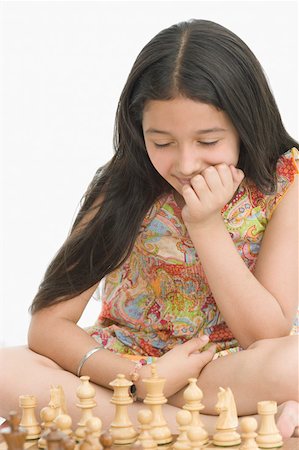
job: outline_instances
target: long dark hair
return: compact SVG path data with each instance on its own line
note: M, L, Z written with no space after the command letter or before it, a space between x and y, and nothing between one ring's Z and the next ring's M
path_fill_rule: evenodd
M55 303L73 298L88 289L122 264L130 253L145 215L155 200L172 187L154 170L147 154L142 131L142 114L146 102L154 99L165 100L172 99L179 95L213 105L227 113L239 134L240 140L240 156L238 165L253 182L266 194L275 190L275 168L278 157L284 152L297 144L284 129L278 109L259 62L244 42L232 32L220 25L210 21L200 20L189 20L172 26L160 32L141 51L133 66L120 98L116 115L114 137L114 156L108 164L98 170L83 199L82 205L69 235L48 268L30 309L32 313Z

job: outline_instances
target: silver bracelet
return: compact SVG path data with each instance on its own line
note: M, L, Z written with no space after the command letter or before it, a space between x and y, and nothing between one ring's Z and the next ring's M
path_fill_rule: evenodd
M83 366L86 361L90 356L96 352L101 349L103 349L103 347L95 347L87 352L80 361L77 371L77 376L80 377L80 373Z

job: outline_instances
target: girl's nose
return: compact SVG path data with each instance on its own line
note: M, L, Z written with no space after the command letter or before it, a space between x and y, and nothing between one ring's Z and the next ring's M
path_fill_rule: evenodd
M178 157L176 163L176 169L179 175L183 178L190 178L196 174L200 173L203 168L204 164L200 157L198 153L198 149L196 149L191 145L181 146L178 152Z

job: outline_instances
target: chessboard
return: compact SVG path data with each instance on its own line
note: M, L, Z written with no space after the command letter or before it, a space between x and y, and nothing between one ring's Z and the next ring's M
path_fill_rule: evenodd
M299 450L299 438L288 438L283 441L283 446L279 450ZM29 450L40 450L37 444L37 440L29 440L24 445L24 449ZM112 445L111 450L132 450L136 450L136 446L126 445ZM211 442L203 446L203 450L219 450L219 447L214 446ZM172 450L172 446L167 444L159 446L159 450ZM0 444L0 450L9 450L6 444L3 440ZM235 446L233 447L226 447L227 450L239 450L241 446ZM177 438L177 435L173 435L173 442L175 442Z
M134 384L121 373L109 384L114 388L111 402L115 408L115 416L108 429L103 430L101 419L93 415L93 409L96 405L95 398L95 391L88 376L80 377L80 384L76 391L77 400L76 404L81 410L81 418L74 427L71 416L67 415L67 407L62 386L50 386L50 403L39 411L40 423L36 417L37 399L32 395L21 395L18 403L22 411L21 415L14 411L10 413L5 426L0 428L0 450L115 450L155 450L159 448L165 450L208 450L224 448L228 450L251 450L268 449L299 450L299 438L282 439L275 422L277 407L276 401L262 401L257 404L259 422L252 416L239 418L231 389L219 387L218 399L215 409L219 415L216 422L215 432L210 437L202 422L200 412L204 407L201 402L203 395L196 378L190 378L183 395L186 403L176 412L177 434L173 435L163 415L163 406L167 401L163 393L165 379L158 376L155 363L151 365L151 376L143 380L147 394L143 402L145 406L137 412L138 427L134 427L130 419L128 410L133 401L130 388Z

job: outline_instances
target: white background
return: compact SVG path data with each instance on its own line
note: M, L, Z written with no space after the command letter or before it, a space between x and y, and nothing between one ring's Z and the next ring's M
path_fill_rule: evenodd
M1 323L0 344L4 346L24 344L30 317L27 311L47 266L69 231L81 198L96 169L112 156L112 136L115 110L120 93L130 69L141 48L160 30L182 20L201 18L215 21L229 28L241 37L254 52L264 67L287 129L291 135L298 139L297 81L298 77L298 44L297 35L298 23L296 2L280 1L124 1L110 1L106 2L70 1L1 2L1 59L4 63L0 72L2 93L0 105L2 139L1 150L1 272ZM93 323L100 308L99 301L91 301L81 323L85 325Z

